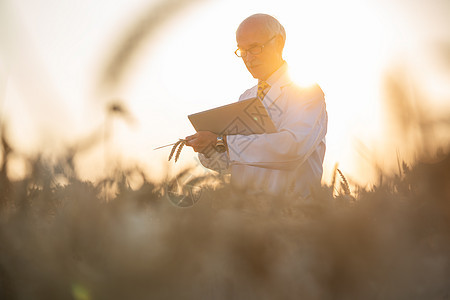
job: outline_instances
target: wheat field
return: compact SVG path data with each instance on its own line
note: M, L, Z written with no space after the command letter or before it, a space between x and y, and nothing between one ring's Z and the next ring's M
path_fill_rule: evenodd
M117 171L117 175L97 183L84 181L76 177L70 157L53 164L38 159L32 162L32 171L24 180L10 181L5 173L9 156L13 151L4 139L3 163L1 171L0 252L0 299L327 299L449 299L450 288L450 155L442 154L432 162L422 162L411 166L403 165L399 174L384 178L381 184L370 189L356 188L349 193L343 179L337 179L333 186L323 186L316 189L312 200L264 195L248 195L229 186L227 182L214 176L191 179L189 183L203 186L196 204L185 207L174 205L168 192L176 177L158 185L145 179L141 187L133 190L127 185L130 174L139 170ZM114 196L106 202L102 192L106 185L114 189ZM63 175L67 184L57 183Z

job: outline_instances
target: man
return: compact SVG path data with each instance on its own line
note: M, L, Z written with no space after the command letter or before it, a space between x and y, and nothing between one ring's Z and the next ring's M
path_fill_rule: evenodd
M236 34L237 46L236 55L241 57L251 75L258 80L258 85L241 94L240 101L258 96L267 110L277 129L276 133L265 134L220 136L209 131L200 131L193 135L186 137L186 145L193 147L194 151L199 152L199 158L203 166L221 171L226 168L231 172L231 183L235 186L253 191L261 191L277 194L295 193L309 198L311 187L320 183L323 169L322 165L325 153L325 138L327 127L327 115L323 93L318 85L307 88L298 87L288 78L287 65L282 56L286 35L283 26L274 18L265 14L255 14L244 20L238 28Z

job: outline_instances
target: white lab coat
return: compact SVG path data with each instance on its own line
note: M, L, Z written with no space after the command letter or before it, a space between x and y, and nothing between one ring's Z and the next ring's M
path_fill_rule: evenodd
M270 89L264 98L263 103L277 129L277 133L247 135L227 135L228 152L222 154L216 153L209 158L199 153L200 162L206 167L221 172L231 172L231 182L234 186L255 192L262 191L274 194L296 193L304 197L310 196L310 187L319 184L322 176L323 169L322 165L325 153L325 137L327 130L327 115L324 94L318 85L307 87L300 87L296 85L289 79L286 62L266 81L271 85ZM239 101L257 96L257 85L242 94Z

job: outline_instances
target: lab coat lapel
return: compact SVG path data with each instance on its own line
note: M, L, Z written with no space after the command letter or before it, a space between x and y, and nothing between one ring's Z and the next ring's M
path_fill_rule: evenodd
M282 108L277 105L277 101L280 97L282 92L282 88L291 83L291 82L287 74L287 72L285 72L273 85L268 92L264 98L263 103L265 106L268 112L271 119L275 121L275 117L276 118L280 117L282 113Z

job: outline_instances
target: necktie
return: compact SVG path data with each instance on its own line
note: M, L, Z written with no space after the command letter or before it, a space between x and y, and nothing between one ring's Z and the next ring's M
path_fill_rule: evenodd
M271 86L266 82L264 81L259 81L258 86L257 94L257 98L261 100L261 102L264 98L267 92L266 90Z

